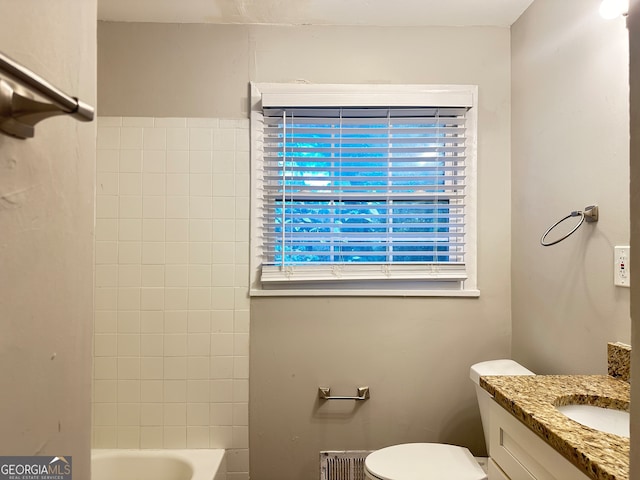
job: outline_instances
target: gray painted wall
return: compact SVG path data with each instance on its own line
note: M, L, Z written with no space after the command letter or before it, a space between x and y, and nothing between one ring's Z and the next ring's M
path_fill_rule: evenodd
M0 400L0 452L4 455L36 455L71 456L73 460L73 478L88 479L90 470L92 321L93 317L93 245L95 165L95 123L80 123L69 117L57 117L38 124L34 139L18 140L0 134L0 311L0 376L3 385ZM0 0L0 43L2 52L33 70L66 92L94 105L96 100L96 0L62 0L54 2Z
M468 377L468 367L476 361L510 356L510 64L509 29L500 28L385 28L162 25L99 23L99 108L102 115L247 117L248 82L383 83L479 84L479 222L478 279L480 299L412 298L260 298L251 300L250 403L250 455L252 479L312 480L318 476L318 451L329 449L372 449L403 441L441 441L468 445L477 455L485 452L473 386ZM359 385L371 386L372 399L363 405L318 405L317 386L330 385L335 393L350 393Z
M606 373L606 342L612 341L630 342L630 289L613 286L613 246L629 244L629 131L628 38L624 19L604 20L598 14L599 0L536 0L512 27L512 260L512 283L513 355L537 373ZM559 244L546 248L539 245L540 235L555 221L573 210L580 210L591 204L599 204L600 220L595 224L582 226L573 236Z

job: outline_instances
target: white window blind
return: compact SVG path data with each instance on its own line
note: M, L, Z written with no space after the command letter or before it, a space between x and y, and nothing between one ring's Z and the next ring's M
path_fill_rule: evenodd
M265 105L260 112L261 135L260 140L261 159L257 194L259 201L258 239L261 283L322 282L420 281L463 282L468 276L467 176L468 172L467 119L468 105L431 105L365 106L303 105Z

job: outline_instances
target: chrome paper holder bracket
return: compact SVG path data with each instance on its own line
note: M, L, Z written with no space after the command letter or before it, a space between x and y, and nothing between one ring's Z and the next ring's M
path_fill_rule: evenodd
M370 393L368 385L363 387L357 387L357 396L331 396L331 391L330 387L318 387L318 395L321 400L349 400L362 401L366 400L370 398Z

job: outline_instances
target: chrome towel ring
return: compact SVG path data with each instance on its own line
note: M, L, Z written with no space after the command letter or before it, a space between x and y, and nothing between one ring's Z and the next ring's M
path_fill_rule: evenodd
M542 236L540 242L542 246L549 246L554 245L564 240L574 233L583 223L585 220L589 223L598 222L598 205L592 205L585 207L584 211L573 211L569 214L558 221L548 228ZM575 227L566 234L560 238L551 242L546 242L546 237L553 229L566 220L573 217L577 217L578 216L582 217Z

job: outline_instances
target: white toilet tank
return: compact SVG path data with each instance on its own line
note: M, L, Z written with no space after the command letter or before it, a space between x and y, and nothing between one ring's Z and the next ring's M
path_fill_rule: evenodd
M479 380L481 376L498 375L536 375L523 366L512 360L508 359L501 359L499 360L494 360L477 363L470 367L470 377L475 384L476 391L481 417L486 444L488 454L489 452L489 415L490 403L492 399L491 395L479 385Z

